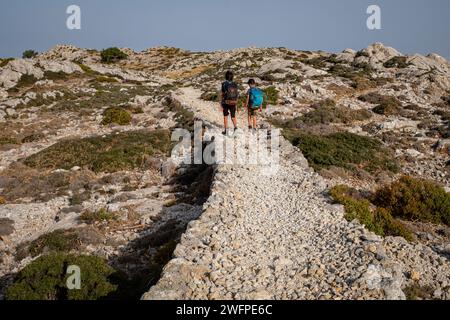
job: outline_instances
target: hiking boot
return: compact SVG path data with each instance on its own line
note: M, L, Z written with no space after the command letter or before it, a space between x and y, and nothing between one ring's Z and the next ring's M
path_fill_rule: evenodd
M227 134L227 130L224 130L222 133L222 135L226 136Z

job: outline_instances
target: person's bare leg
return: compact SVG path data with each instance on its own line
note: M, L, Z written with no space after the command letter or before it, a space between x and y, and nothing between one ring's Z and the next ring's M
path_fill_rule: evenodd
M257 129L257 120L256 116L253 116L253 128L256 129Z
M235 130L237 127L237 118L235 117L236 118L232 118L232 120Z
M248 126L250 130L252 127L252 121L250 113L248 115Z
M224 117L224 131L226 131L228 126L228 117Z

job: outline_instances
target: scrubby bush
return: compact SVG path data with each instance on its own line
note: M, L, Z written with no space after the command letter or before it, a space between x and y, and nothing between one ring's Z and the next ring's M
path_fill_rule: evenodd
M412 232L403 224L398 220L395 219L386 209L382 208L377 208L374 214L374 224L380 231L379 235L384 236L399 236L404 238L409 241L414 241L415 238Z
M275 105L278 103L279 96L279 92L275 87L271 86L271 87L266 88L263 90L265 95L264 107L265 107L268 105L266 104Z
M110 47L112 48L104 49L101 53L101 61L104 63L113 63L127 58L128 57L126 54L116 47Z
M361 121L369 119L372 117L372 113L366 109L354 110L343 107L336 107L334 100L329 99L317 105L313 105L316 109L303 116L302 119L305 123L310 124L322 124L339 123L343 123L348 124L357 121Z
M348 221L352 221L358 219L360 223L365 225L368 229L375 232L378 234L381 232L375 226L373 222L373 215L371 211L371 205L369 201L365 199L357 199L351 196L352 189L346 186L339 185L335 187L330 190L330 194L334 200L340 204L344 205L346 213L345 217Z
M376 87L376 85L372 80L367 78L368 77L360 76L356 76L351 78L352 82L350 86L356 90L367 90Z
M385 68L405 68L409 66L411 64L407 63L407 57L401 56L397 56L390 59L383 64Z
M56 81L61 80L66 80L68 76L68 74L66 73L61 71L57 72L49 71L45 71L44 74L44 78L50 80Z
M30 59L36 57L38 54L39 53L33 50L27 50L23 52L22 57L24 59Z
M373 92L358 97L358 100L372 104L379 104L377 105L384 104L391 104L399 106L401 105L401 102L396 98L392 96L388 96L384 95L374 92Z
M118 82L118 80L114 78L105 76L97 76L95 79L95 81L102 83L114 83Z
M132 118L131 114L122 108L118 107L111 107L113 108L109 108L104 111L103 116L102 125L114 124L121 125L127 125L131 123Z
M386 116L397 115L401 112L400 107L395 100L390 100L392 101L386 101L372 109L374 113Z
M113 221L118 219L118 215L114 212L110 212L103 208L97 211L86 211L80 216L80 220L86 223L91 224L98 222L106 222Z
M362 57L370 57L369 53L368 53L365 51L361 50L357 52L355 56L355 58Z
M21 88L31 86L35 84L38 80L34 75L23 74L19 80L15 88Z
M386 116L399 114L401 110L401 103L396 97L390 96L386 96L376 93L371 93L358 97L359 100L365 102L372 104L378 104L372 111L375 113Z
M125 170L129 170L143 166L148 156L166 155L170 152L172 145L169 130L163 130L147 131L134 131L108 135L104 137L99 136L80 139L63 140L46 149L27 158L23 161L25 165L35 168L44 169L64 169L69 170L75 166L86 167L92 171L97 172L113 172Z
M441 187L430 181L404 176L398 181L393 183L389 186L382 187L375 193L373 201L375 204L388 210L393 216L413 221L420 221L446 224L450 226L450 195Z
M331 189L330 192L331 197L338 203L344 205L346 213L345 218L349 221L357 220L369 230L381 236L400 236L409 241L413 241L415 236L399 221L393 218L391 214L387 210L380 208L372 209L372 205L367 199L359 198L355 198L355 190L347 186L340 185Z
M14 58L0 58L0 68L1 68L7 65L9 62L14 60Z
M342 133L336 133L325 136L321 136L309 134L304 134L287 130L284 135L295 145L299 147L313 168L320 170L329 168L333 166L349 169L360 168L372 173L382 170L388 170L394 172L398 172L398 167L391 153L387 149L383 148L381 144L378 140L346 132Z
M78 248L78 237L76 231L72 230L58 230L42 235L36 239L32 241L21 246L19 255L23 257L24 256L31 255L31 257L35 257L45 252L69 252L74 249Z
M6 204L6 201L4 197L0 196L0 205L2 205Z
M6 291L6 300L98 300L106 297L117 289L117 285L113 284L110 279L115 272L103 259L91 256L82 256L70 255L62 253L55 253L43 256L34 261L20 271L15 278L14 282ZM67 274L67 268L72 265L77 266L81 269L81 290L69 290L66 283L70 274Z

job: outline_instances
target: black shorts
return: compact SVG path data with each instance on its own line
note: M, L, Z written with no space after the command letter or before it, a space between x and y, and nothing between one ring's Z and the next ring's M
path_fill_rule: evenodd
M237 107L235 106L228 105L222 104L223 112L224 117L228 117L231 113L231 117L234 118L236 117L236 113Z

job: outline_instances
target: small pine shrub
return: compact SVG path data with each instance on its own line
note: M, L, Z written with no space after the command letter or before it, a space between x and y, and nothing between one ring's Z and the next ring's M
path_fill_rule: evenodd
M380 236L400 236L409 241L414 241L414 236L401 222L393 218L387 210L380 208L373 210L371 204L367 199L359 198L355 198L355 190L347 186L339 185L331 189L330 192L331 197L338 203L344 205L346 213L345 218L349 221L357 220L369 230Z
M0 58L0 68L1 68L7 65L9 62L14 60L14 58L8 58L4 59Z
M95 80L98 82L103 83L116 83L119 81L116 79L111 77L103 76L97 76Z
M355 56L355 58L362 57L370 57L370 55L365 51L361 50L357 52Z
M361 121L369 119L372 117L372 113L370 111L363 109L358 110L354 110L344 107L336 107L335 103L332 99L331 102L324 102L318 105L311 106L317 108L303 116L302 119L306 124L319 124L342 123L349 124L357 121Z
M126 54L116 47L110 47L112 48L104 49L101 53L101 61L104 63L113 63L127 58L128 57Z
M66 80L68 76L69 75L64 72L60 71L61 72L45 71L44 74L44 78L50 80L56 81L61 80Z
M131 114L122 108L116 107L111 107L113 108L109 108L104 111L103 116L102 125L114 124L121 125L129 125L131 122L132 118Z
M386 209L395 217L397 217L412 221L419 221L445 224L450 226L450 195L441 187L432 182L405 176L398 181L379 189L374 196L373 202L377 205Z
M6 289L6 300L96 300L105 298L117 290L117 285L113 284L109 279L115 274L115 270L110 267L103 259L91 256L82 256L70 255L62 253L53 253L39 258L31 263L19 272L11 286ZM81 290L69 290L66 283L70 275L67 272L67 267L73 265L78 266L81 271Z
M113 221L118 219L118 217L116 213L107 211L107 210L103 208L97 211L86 211L80 216L80 220L86 223L91 224L98 222L106 222Z
M395 101L397 100L393 100L389 101L386 101L372 109L374 113L386 116L397 115L400 113L400 105Z
M173 145L170 138L170 132L167 130L156 130L152 131L134 131L108 135L104 137L99 136L80 139L63 140L23 160L24 164L30 167L38 169L64 169L69 170L75 166L84 167L97 173L104 172L114 172L139 168L145 164L145 160L147 156L163 155L168 155Z
M278 103L279 96L279 92L275 87L271 86L271 87L266 88L263 90L265 95L263 108L264 107L265 108L268 104L273 105L277 105Z
M406 228L402 223L394 218L386 209L382 208L377 208L374 214L374 224L380 231L380 236L399 236L404 238L409 241L414 241L415 239L411 231Z
M57 230L50 233L45 234L36 239L25 246L26 248L20 251L26 250L22 254L26 252L33 257L39 256L41 254L48 251L55 252L68 252L77 248L78 248L78 238L77 233L73 230Z
M390 59L384 63L384 67L387 68L406 68L411 64L407 63L407 57L402 56L398 56Z
M30 59L36 57L38 54L39 53L33 50L27 50L23 52L22 57L24 59Z
M381 170L386 170L394 172L398 172L398 166L392 154L389 150L382 147L381 143L377 140L372 138L361 136L347 132L335 133L330 135L322 136L310 134L303 134L296 131L288 130L285 135L294 145L299 147L310 164L316 170L327 169L333 166L349 169L354 169L356 166L370 173L375 173Z
M33 75L23 74L19 80L15 88L19 88L28 87L33 85L39 80Z

